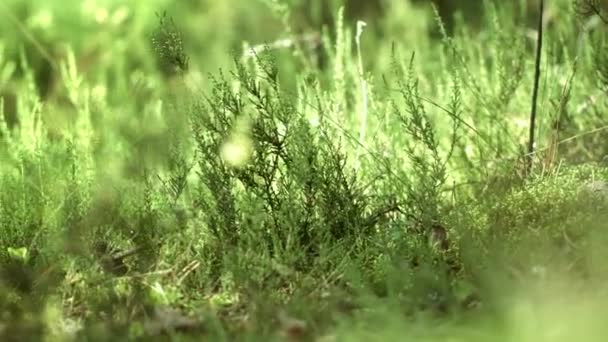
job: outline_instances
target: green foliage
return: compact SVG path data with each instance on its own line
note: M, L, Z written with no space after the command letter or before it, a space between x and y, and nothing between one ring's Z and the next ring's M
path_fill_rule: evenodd
M539 321L550 327L570 322L558 313L573 308L581 319L572 331L558 333L556 340L605 336L605 326L592 317L604 317L605 294L597 289L608 278L605 265L608 170L599 161L607 155L606 144L605 8L597 1L552 1L548 6L539 101L538 141L531 174L522 173L534 58L533 5L484 0L477 25L465 25L462 13L445 14L453 5L437 0L435 9L415 2L377 2L355 8L351 2L233 1L169 2L158 0L142 5L106 1L30 2L8 1L0 6L1 32L16 32L0 39L0 337L59 340L159 338L229 340L319 339L358 340L399 338L417 340L542 340L548 331L531 329L528 305L542 313ZM489 335L472 336L471 330Z
M168 73L183 72L187 71L188 67L188 58L185 53L181 33L176 29L173 21L167 18L167 13L159 14L159 29L153 36L152 41L157 57L158 55L161 70L163 70Z

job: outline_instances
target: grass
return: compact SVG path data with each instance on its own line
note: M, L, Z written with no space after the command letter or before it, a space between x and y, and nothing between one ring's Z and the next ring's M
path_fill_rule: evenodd
M331 6L315 1L305 7L300 1L225 1L173 2L157 0L131 5L113 1L23 2L9 0L0 5L0 30L13 33L0 37L0 279L0 334L3 340L183 340L410 341L572 341L603 341L608 332L603 321L608 295L604 289L608 203L606 68L606 9L594 0L548 2L545 6L542 53L536 62L536 3L484 1L477 14L457 12L442 18L445 9L407 1L379 1L380 7ZM529 153L529 119L535 67L539 67L533 152ZM464 23L472 15L476 24Z

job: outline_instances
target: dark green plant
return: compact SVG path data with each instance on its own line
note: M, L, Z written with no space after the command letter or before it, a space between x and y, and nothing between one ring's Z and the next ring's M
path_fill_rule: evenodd
M318 127L316 132L291 103L291 96L283 92L272 60L268 54L257 58L260 74L256 74L237 61L236 70L230 78L215 79L214 89L206 100L195 105L192 119L197 147L199 175L202 185L197 202L217 248L212 259L217 260L226 250L226 246L250 248L256 245L259 257L284 262L300 271L311 270L323 249L346 243L364 243L367 236L374 235L375 217L383 215L380 209L374 209L369 198L365 196L357 176L349 166L339 144L331 139L325 126ZM242 166L233 166L223 160L219 150L230 138L239 120L249 121L252 150L247 163ZM237 81L242 90L236 91L229 85ZM253 251L241 251L249 256Z
M159 21L159 27L152 37L152 44L156 53L161 70L166 74L171 75L188 70L189 59L184 50L184 45L182 39L182 35L176 27L172 18L167 17L166 11L161 14L157 14Z

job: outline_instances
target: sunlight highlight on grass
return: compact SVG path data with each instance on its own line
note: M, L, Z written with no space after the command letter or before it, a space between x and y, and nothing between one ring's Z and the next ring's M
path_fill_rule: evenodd
M221 148L220 154L222 159L232 166L237 168L242 167L250 160L253 149L253 143L248 133L249 127L249 122L245 119L241 119L236 125L230 137L224 143Z

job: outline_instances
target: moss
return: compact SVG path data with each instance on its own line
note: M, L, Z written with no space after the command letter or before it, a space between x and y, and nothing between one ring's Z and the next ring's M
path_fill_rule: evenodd
M464 206L457 214L449 216L461 246L473 247L471 251L460 248L462 253L469 257L465 262L479 263L488 266L497 262L507 264L509 268L525 268L529 271L535 265L558 265L567 267L567 271L584 271L586 261L590 255L598 251L590 247L598 238L598 234L608 229L608 196L598 192L588 191L589 184L608 181L608 168L592 164L587 165L564 167L554 173L527 180L525 184L500 193L493 194L493 200L490 204L477 200Z

